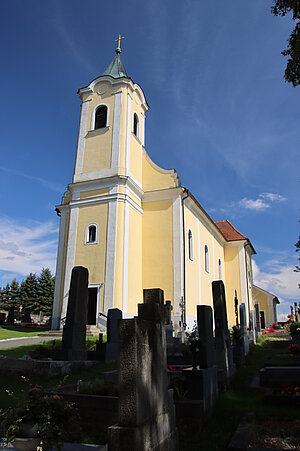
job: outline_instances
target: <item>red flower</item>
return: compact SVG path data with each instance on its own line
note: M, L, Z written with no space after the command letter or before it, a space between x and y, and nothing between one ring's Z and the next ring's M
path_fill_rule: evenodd
M56 400L58 400L62 398L60 396L56 394L57 395L53 395L53 399Z

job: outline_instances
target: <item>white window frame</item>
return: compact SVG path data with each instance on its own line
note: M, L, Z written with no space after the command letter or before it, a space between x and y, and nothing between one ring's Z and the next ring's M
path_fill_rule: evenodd
M90 223L86 226L85 233L85 245L91 245L98 244L98 224L96 223ZM91 226L95 226L96 228L95 241L91 242L88 241L89 237L89 229Z
M99 107L104 106L106 106L107 110L106 127L103 127L102 129L105 128L107 128L109 123L110 109L108 104L102 102L98 104L94 107L94 108L92 112L91 121L90 131L94 131L95 129L95 119L96 111ZM102 130L101 129L96 129L98 130Z
M134 136L138 139L139 139L140 131L140 119L138 113L135 111L133 111L132 120L132 132ZM137 134L134 133L134 118L135 114L137 117Z
M194 260L194 246L193 233L191 229L189 227L187 234L188 252L188 256L189 260L193 262ZM191 235L191 239L190 241L190 237ZM191 243L191 247L190 245Z
M207 244L205 244L204 247L204 265L205 271L208 275L210 271L209 258L209 248ZM207 253L206 251L207 248Z

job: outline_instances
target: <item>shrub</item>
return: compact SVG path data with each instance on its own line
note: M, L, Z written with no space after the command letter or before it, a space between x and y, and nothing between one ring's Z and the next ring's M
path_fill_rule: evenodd
M289 332L291 333L295 333L300 334L300 322L294 322L290 324L289 328Z

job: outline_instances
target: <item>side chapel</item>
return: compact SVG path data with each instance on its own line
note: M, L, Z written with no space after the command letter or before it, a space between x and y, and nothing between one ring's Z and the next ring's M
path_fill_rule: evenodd
M149 107L142 88L128 76L120 58L120 35L115 57L103 74L78 91L81 102L81 112L75 166L73 178L56 210L60 216L60 221L55 290L52 318L52 328L59 329L66 314L71 273L73 266L87 266L89 273L88 324L96 325L100 313L106 314L109 308L120 308L124 318L137 315L137 304L143 300L143 288L163 288L166 299L172 302L172 317L174 328L179 330L185 323L192 328L196 313L196 306L200 304L212 305L212 281L222 279L225 285L229 326L235 324L234 299L236 294L240 304L245 302L248 324L250 311L254 309L254 291L251 259L255 251L249 239L241 233L227 220L214 222L188 189L182 186L177 171L162 169L152 161L145 148L146 115ZM275 320L276 309L267 316L270 321Z

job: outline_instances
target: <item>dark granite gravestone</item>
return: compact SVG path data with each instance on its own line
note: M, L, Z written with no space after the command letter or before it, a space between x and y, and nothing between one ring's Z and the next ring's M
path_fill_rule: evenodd
M250 325L249 340L249 344L252 343L256 343L255 323L255 313L252 309L250 312Z
M255 326L256 332L258 335L261 331L260 316L259 304L257 303L255 303Z
M32 322L31 315L31 311L30 307L25 307L24 310L24 312L22 316L22 323L30 323Z
M111 361L117 360L118 354L118 324L122 317L122 311L116 308L114 309L108 309L107 320L107 336L106 351L105 358L106 362Z
M200 369L191 369L183 370L182 374L186 378L187 390L187 398L191 400L201 400L203 403L203 409L205 413L211 410L218 396L218 371L216 366L214 366L214 348L213 331L212 310L210 306L202 305L197 307L197 323L200 346L199 357Z
M235 370L235 366L233 362L233 358L230 335L228 327L225 292L223 281L213 281L212 284L213 300L215 324L215 361L217 366L220 371L219 376L222 383L229 379L233 374Z
M247 334L247 327L246 312L246 308L244 303L241 303L239 307L240 319L240 326L242 334L241 340L242 340L243 351L245 356L248 354L249 350L249 340Z
M15 317L15 312L14 314L15 308L14 303L13 305L9 307L9 309L6 322L7 322L8 325L14 325Z
M166 330L167 340L173 337L173 333L174 331L171 318L172 310L172 305L170 300L167 300L166 303L166 305L168 309L168 322L166 326Z
M214 364L214 345L213 332L212 309L210 306L202 305L197 305L197 322L199 335L200 345L200 351L199 360L200 368L211 368Z
M120 320L119 325L119 352L118 367L119 389L119 411L118 424L108 429L108 451L143 451L162 450L174 451L178 449L177 440L177 432L175 424L175 410L173 402L173 391L168 389L166 365L166 335L165 326L168 309L163 303L163 294L162 290L157 291L156 297L152 291L151 296L145 295L146 303L138 305L138 316L132 319Z
M87 355L86 348L86 326L87 310L88 288L88 272L87 268L79 266L73 268L71 278L67 311L66 322L63 329L62 346L62 351L67 360L86 360Z

